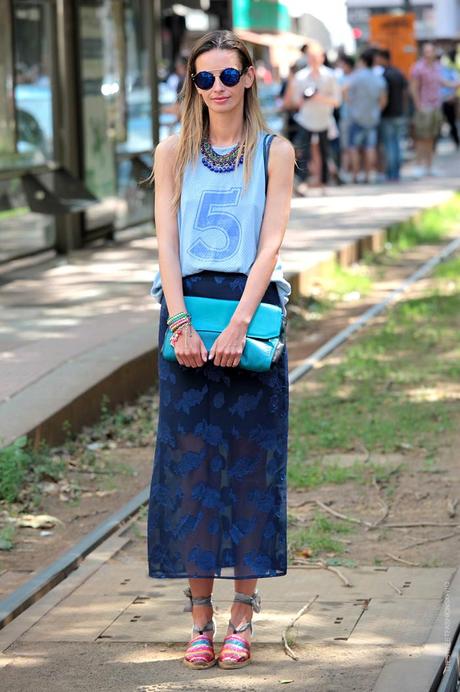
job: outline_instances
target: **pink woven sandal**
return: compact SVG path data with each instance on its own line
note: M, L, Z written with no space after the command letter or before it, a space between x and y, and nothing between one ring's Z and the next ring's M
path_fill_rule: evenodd
M214 617L201 628L194 624L192 628L191 637L184 656L183 661L186 666L193 669L203 669L211 667L216 664L217 660L215 656L213 638L217 629ZM190 604L184 607L184 612L192 612L192 605L212 605L211 595L204 597L193 598L190 586L183 590L185 594L190 600ZM211 636L204 634L208 631L213 631ZM199 633L194 636L195 631Z
M227 635L224 639L222 647L217 660L220 668L229 669L240 668L248 665L251 661L251 645L246 639L238 634L238 633L250 628L252 635L254 633L252 620L236 627L230 619L229 626L233 628L233 633ZM260 612L261 608L261 600L260 595L256 589L254 593L251 597L246 594L235 592L234 601L239 601L250 604L255 612Z

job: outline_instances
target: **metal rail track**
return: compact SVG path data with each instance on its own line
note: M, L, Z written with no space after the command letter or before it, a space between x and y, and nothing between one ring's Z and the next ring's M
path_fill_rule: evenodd
M37 601L64 579L70 573L77 568L81 561L125 522L136 514L142 506L148 502L150 488L147 486L131 500L50 565L21 586L0 602L0 630L4 627L32 604ZM314 368L333 351L349 339L349 337L367 324L391 305L417 281L426 276L439 264L460 249L460 236L445 246L442 250L422 265L387 296L384 300L367 310L347 327L333 337L289 373L289 383L291 387Z

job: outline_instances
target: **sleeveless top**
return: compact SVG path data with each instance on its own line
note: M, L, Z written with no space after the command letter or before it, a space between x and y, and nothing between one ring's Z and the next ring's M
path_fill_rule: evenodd
M196 164L189 163L184 172L180 206L177 217L179 236L180 262L182 277L205 270L236 272L248 274L255 259L265 206L265 175L263 155L263 141L265 133L261 131L254 154L252 172L246 189L243 188L243 164L239 165L236 171L218 173L208 169L203 163L200 155ZM270 279L276 283L283 312L292 289L289 283L284 277L280 258ZM162 298L162 287L159 269L154 278L150 293L159 303ZM224 147L213 146L219 155L231 150L232 146Z

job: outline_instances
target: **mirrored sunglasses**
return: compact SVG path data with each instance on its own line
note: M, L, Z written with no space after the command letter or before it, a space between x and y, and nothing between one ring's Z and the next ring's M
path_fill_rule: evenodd
M231 87L236 86L239 82L243 73L245 72L247 68L240 70L229 67L231 68L226 68L219 73L219 78L223 85L227 87ZM211 89L215 82L215 76L210 72L206 71L202 71L191 75L192 80L199 89L203 90L207 90Z

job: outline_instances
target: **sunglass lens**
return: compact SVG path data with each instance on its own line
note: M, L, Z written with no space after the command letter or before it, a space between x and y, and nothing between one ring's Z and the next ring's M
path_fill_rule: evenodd
M230 87L235 86L239 82L240 78L240 73L238 69L232 68L225 68L220 75L220 79L225 86Z
M194 80L195 84L202 90L208 90L213 86L215 79L214 75L210 72L202 71L195 75Z

